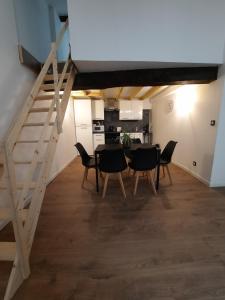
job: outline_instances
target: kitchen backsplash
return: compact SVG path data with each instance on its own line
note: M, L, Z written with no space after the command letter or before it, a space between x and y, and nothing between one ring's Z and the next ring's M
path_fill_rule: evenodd
M122 131L130 132L134 132L138 131L139 132L143 131L143 127L148 126L149 126L149 121L151 125L151 110L143 110L143 119L141 120L129 120L123 121L119 120L119 112L118 110L114 110L110 111L105 110L105 117L104 123L105 127L105 131L107 131L109 130L109 126L114 126L114 128L118 127L122 127Z

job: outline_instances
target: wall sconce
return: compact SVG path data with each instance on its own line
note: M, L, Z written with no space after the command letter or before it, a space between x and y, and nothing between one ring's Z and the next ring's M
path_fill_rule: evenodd
M182 117L186 116L193 111L194 105L196 101L196 86L192 85L186 85L181 87L176 91L175 100L175 105L177 114Z

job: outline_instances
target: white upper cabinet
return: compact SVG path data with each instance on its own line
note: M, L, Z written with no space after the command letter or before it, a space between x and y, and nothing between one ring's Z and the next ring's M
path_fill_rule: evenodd
M139 100L120 100L119 103L119 109L120 107L119 115L119 119L122 120L141 120L143 117L143 102Z
M131 103L132 116L134 117L131 117L135 120L142 120L143 116L143 101L137 100L132 100Z
M95 120L104 120L104 100L92 100L92 119Z
M77 99L75 100L74 101L75 118L75 122L76 126L85 125L91 125L92 123L92 111L91 100L89 99L83 99L81 100Z
M122 120L130 120L131 114L132 113L131 110L131 102L128 100L120 100L119 103L119 119Z

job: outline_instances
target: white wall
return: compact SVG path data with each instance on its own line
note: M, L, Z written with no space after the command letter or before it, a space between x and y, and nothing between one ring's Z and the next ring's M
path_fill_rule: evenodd
M56 151L53 162L50 174L50 178L49 179L50 181L56 177L77 155L77 151L76 151L74 146L76 142L75 134L74 113L73 99L72 98L69 102L66 112L63 124L63 131L61 135L60 136Z
M20 65L18 57L17 40L16 27L14 15L13 2L12 0L4 0L0 2L0 37L1 41L0 46L0 66L1 64L0 73L0 140L3 139L9 127L16 115L19 109L25 100L33 84L35 77L33 73L26 68Z
M186 1L176 0L116 0L112 1L108 0L68 0L68 10L70 22L70 27L72 51L72 58L75 60L106 61L177 62L200 63L223 63L223 57L225 18L224 19L225 4L225 0L190 0Z
M10 127L17 115L20 111L33 85L35 78L34 74L24 66L20 65L18 55L17 44L18 44L13 4L13 0L2 0L0 3L0 37L1 41L0 48L0 66L1 64L0 73L0 144L4 139ZM65 120L63 126L64 131L60 138L59 144L58 144L50 179L52 179L57 173L61 171L64 166L72 160L76 153L74 149L73 144L75 143L73 107L71 101L67 110ZM1 193L0 198L0 207L7 206L6 194ZM17 156L26 155L26 159L30 153L18 149ZM24 175L24 171L20 169L17 172ZM21 148L27 146L22 144L21 144ZM3 224L0 222L0 229ZM22 177L20 179L22 182Z
M35 77L33 73L19 64L17 45L17 40L16 27L14 15L13 2L12 0L2 0L0 3L0 37L1 41L0 46L0 66L1 64L0 73L0 143L4 139L6 134L18 111L21 107L29 92L33 84ZM0 206L5 206L6 198L0 198Z
M220 112L218 122L218 126L216 142L214 158L211 179L211 183L210 185L214 187L219 186L225 186L225 136L224 132L225 128L225 50L224 52L224 63L220 68L219 73L218 86L219 84L218 92L220 93L221 103Z
M179 165L190 172L204 182L210 184L210 179L213 160L216 137L216 133L217 127L210 126L210 120L214 120L218 121L218 117L220 106L220 101L219 82L215 81L207 85L193 85L169 88L164 92L153 99L152 111L153 139L153 143L160 143L162 150L166 144L170 140L178 141L173 158L173 162ZM175 105L170 112L169 103ZM193 161L197 162L196 168L192 165Z
M63 62L61 61L66 61L68 57L70 49L69 46L70 37L69 39L69 33L67 30L62 40L58 50L57 53L58 61ZM61 22L55 10L54 11L55 24L56 38L57 38L64 23Z
M14 5L16 18L18 38L20 44L35 57L38 61L43 62L45 61L50 51L51 43L51 39L49 18L49 14L47 2L44 0L14 0Z
M68 13L67 6L67 0L47 0L49 4L50 3L53 7L55 7L56 10L59 15L65 15L65 17Z

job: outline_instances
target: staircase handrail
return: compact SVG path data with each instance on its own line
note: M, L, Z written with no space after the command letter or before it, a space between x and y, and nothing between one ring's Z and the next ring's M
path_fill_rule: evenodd
M14 146L15 140L15 139L18 135L22 125L24 121L24 117L31 107L30 106L31 101L29 100L35 99L39 91L44 78L46 75L50 66L53 62L55 58L55 54L57 51L59 47L64 35L68 28L68 21L66 21L64 25L62 27L59 34L57 40L56 38L56 42L52 43L52 47L50 52L45 63L42 68L42 69L37 78L32 89L19 117L13 125L8 136L7 141L7 146L10 152L11 151L12 151Z

